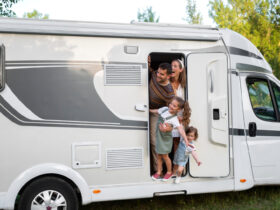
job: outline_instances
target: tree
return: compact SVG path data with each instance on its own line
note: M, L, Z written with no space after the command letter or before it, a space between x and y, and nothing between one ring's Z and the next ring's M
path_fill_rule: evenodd
M280 9L280 4L279 0L228 0L227 4L224 3L223 0L211 0L209 4L211 8L209 12L210 17L217 23L218 27L231 29L241 34L250 40L260 51L271 65L275 75L280 79Z
M196 4L195 0L187 0L187 4L186 9L187 16L185 20L190 24L202 24L202 14L201 16L200 12L197 12L196 5Z
M156 17L156 13L154 12L153 11L151 6L149 7L148 7L140 12L140 11L138 8L137 18L139 22L159 22L159 17Z
M33 12L24 13L23 18L27 18L40 19L49 19L49 15L47 14L44 15L36 10L33 10Z
M12 11L11 8L13 5L14 4L15 4L20 0L0 0L0 16L13 17L17 16L16 15L15 12Z

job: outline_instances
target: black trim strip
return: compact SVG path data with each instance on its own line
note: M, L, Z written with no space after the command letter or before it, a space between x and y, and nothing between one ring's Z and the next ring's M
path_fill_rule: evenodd
M230 53L230 54L243 56L257 58L255 59L263 60L263 58L253 53L239 48L233 47L228 47L228 49Z
M246 70L244 71L256 72L271 73L273 73L270 70L263 68L262 67L249 64L238 63L237 62L236 67L239 71L243 71Z
M244 129L240 129L230 128L229 131L229 135L244 136L245 134Z
M280 136L280 131L276 130L257 130L256 135L257 136L272 136L270 137ZM229 135L242 136L249 136L249 130L239 129L234 128L230 128L229 131Z

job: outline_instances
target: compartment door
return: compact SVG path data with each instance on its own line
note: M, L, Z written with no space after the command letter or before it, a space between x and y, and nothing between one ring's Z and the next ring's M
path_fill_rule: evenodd
M199 135L197 142L195 143L198 155L202 162L202 165L198 167L192 157L190 157L190 175L194 177L223 177L229 175L229 153L228 104L228 91L227 56L223 53L195 53L189 55L187 59L187 68L188 78L187 89L189 102L192 112L190 125L197 127Z

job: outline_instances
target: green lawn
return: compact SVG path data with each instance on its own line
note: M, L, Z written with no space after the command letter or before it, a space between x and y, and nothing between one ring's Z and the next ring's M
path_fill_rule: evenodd
M210 194L190 195L186 196L181 195L175 196L166 196L147 199L140 199L94 203L80 208L83 210L107 210L111 209L115 210L122 209L145 210L151 209L156 210L191 209L203 210L208 209L213 209L240 210L244 209L249 210L261 209L274 210L280 210L280 186L263 186L261 187L256 187L252 189L246 191L236 192L214 193Z

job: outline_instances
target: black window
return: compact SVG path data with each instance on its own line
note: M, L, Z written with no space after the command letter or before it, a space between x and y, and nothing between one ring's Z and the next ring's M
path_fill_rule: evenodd
M258 117L263 120L272 121L277 121L277 117L273 102L273 96L271 93L270 86L268 80L264 79L254 78L248 78L247 81L247 85L249 93L249 95L253 110L257 117ZM279 104L280 106L280 102L279 100Z

